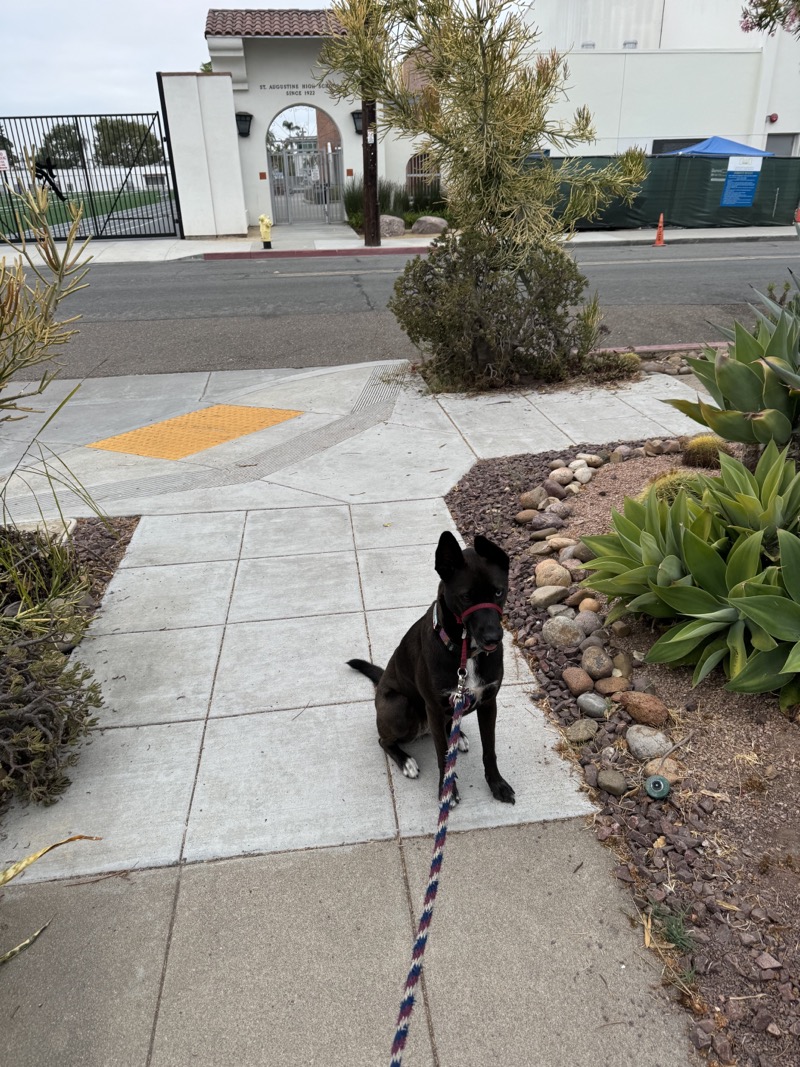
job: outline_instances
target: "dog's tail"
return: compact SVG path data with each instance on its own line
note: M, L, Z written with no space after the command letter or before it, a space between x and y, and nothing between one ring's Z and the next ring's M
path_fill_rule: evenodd
M361 659L352 659L346 662L351 667L365 675L377 686L384 672L383 668L377 666Z

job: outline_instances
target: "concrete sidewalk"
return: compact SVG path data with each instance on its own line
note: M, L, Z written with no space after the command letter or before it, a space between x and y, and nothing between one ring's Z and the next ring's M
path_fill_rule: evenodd
M397 238L384 238L380 249L365 249L363 240L345 223L311 226L295 225L274 226L272 232L272 251L264 251L261 240L252 237L208 239L152 239L92 240L90 249L94 262L103 264L161 262L183 259L272 257L344 254L385 254L390 250L399 254L417 254L428 246L433 238L410 234ZM709 242L798 240L794 225L787 226L690 229L667 229L665 236L666 244ZM569 243L574 246L621 247L632 245L654 245L656 230L601 230L578 232Z
M376 741L371 685L344 664L353 655L384 664L402 634L435 596L434 548L442 529L454 529L442 497L477 459L613 439L673 435L695 427L660 398L694 395L686 382L657 375L619 388L484 396L425 396L401 364L386 363L307 371L224 372L89 380L41 436L110 513L144 516L77 657L94 669L107 701L63 798L50 808L14 806L3 822L2 866L73 832L100 836L52 852L7 889L0 905L5 946L54 918L43 938L4 969L0 992L0 1062L68 1067L193 1064L368 1067L387 1062L437 822L435 758L428 738L413 745L422 777L409 781L387 762ZM593 807L555 748L558 736L537 705L535 680L509 641L498 725L498 764L518 793L515 807L494 802L484 781L478 742L457 764L462 803L454 810L420 997L404 1062L410 1066L603 1067L641 1063L670 1067L694 1063L682 1011L670 1000L612 872L613 858L586 826ZM277 424L173 461L88 447L102 439L220 404L299 413ZM30 420L2 428L0 470L9 472L36 424ZM8 497L15 519L31 518L35 510L21 480L12 479ZM72 385L62 381L47 392L48 411ZM87 511L64 497L71 515Z

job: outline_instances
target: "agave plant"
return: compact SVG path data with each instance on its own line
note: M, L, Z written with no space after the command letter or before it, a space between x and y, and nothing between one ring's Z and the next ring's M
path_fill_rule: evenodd
M756 291L767 312L751 306L759 321L755 335L736 322L733 329L721 331L731 340L727 351L706 348L701 357L687 360L697 378L703 383L717 406L698 400L669 399L664 401L727 440L762 445L774 440L780 445L786 445L798 431L800 424L800 301L794 298L784 306ZM793 282L800 288L797 278L792 274Z
M622 513L612 510L613 533L605 535L584 537L584 543L594 551L596 557L584 565L595 574L588 581L593 589L617 601L608 616L609 622L629 612L646 614L658 618L673 618L682 613L658 595L657 591L670 586L696 584L692 573L713 570L729 546L721 521L696 499L681 491L672 503L661 500L652 491L643 502L626 497Z

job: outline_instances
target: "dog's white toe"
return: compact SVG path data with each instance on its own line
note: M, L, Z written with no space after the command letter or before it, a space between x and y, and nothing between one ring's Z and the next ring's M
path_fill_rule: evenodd
M403 768L403 773L406 777L414 779L419 776L419 767L416 761L413 757L408 757L405 762Z
M458 745L458 752L468 752L470 747L469 741L466 735L462 731L459 736Z

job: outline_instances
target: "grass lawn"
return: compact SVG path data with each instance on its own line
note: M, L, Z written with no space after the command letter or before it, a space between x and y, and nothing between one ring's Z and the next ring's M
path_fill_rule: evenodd
M47 216L50 225L71 221L67 203L72 202L78 204L83 200L84 208L84 218L103 217L114 207L115 213L159 202L166 190L153 190L125 190L121 193L102 191L97 192L68 194L66 203L60 201L51 193ZM9 195L0 197L0 225L5 229L16 229Z

